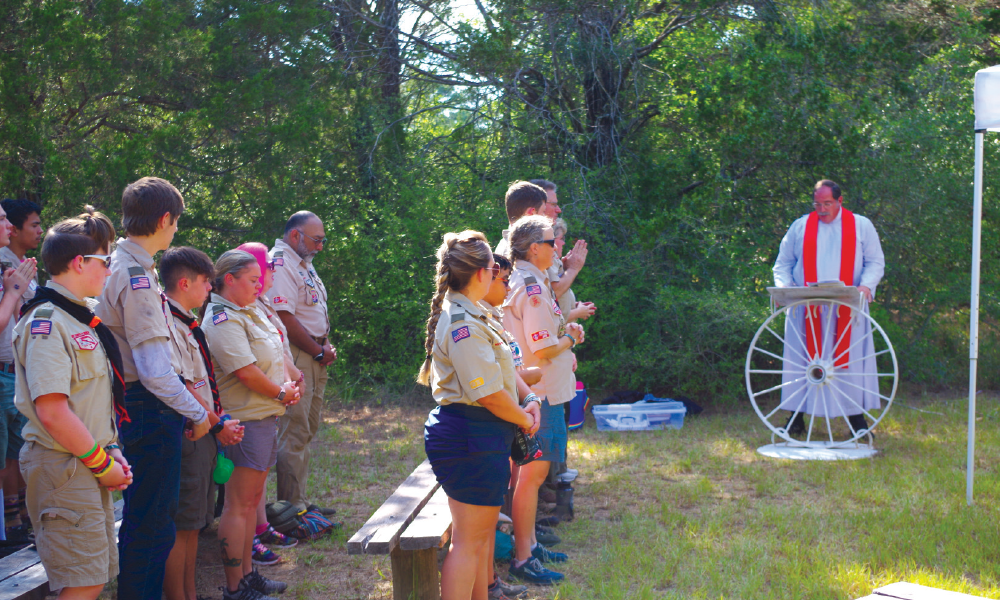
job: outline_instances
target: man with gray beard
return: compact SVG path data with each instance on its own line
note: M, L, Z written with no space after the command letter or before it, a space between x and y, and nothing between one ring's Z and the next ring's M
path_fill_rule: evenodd
M322 221L312 212L301 211L292 215L287 222L283 238L276 240L270 254L275 280L269 294L272 305L286 327L295 365L302 372L304 380L300 383L301 399L296 405L290 406L279 420L277 471L277 498L294 504L300 512L311 507L326 515L333 515L333 510L308 504L306 500L310 443L318 431L326 384L328 379L327 367L336 357L336 351L329 343L328 336L330 324L327 306L327 292L312 264L313 258L324 247L325 231Z

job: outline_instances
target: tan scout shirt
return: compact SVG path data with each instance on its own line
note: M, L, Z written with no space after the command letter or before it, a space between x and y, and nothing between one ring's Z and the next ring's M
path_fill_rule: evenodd
M69 452L55 441L42 424L35 411L34 401L41 396L52 393L67 395L69 408L75 413L102 447L118 441L118 432L115 424L110 364L95 331L52 304L47 302L36 307L22 318L15 328L13 341L16 355L16 383L15 406L28 420L21 432L25 440L36 442L47 448L64 452ZM93 310L96 300L80 300L61 285L50 281L47 286L78 304L85 305Z
M490 305L484 301L478 304L483 310L488 320L488 324L500 333L507 343L513 357L515 369L520 370L524 368L523 357L519 346L511 333L503 326L503 312L502 308Z
M478 402L481 398L505 389L516 401L517 395L515 372L511 350L501 336L487 325L482 318L484 314L479 306L461 294L449 291L445 296L440 317L436 327L431 366L431 387L434 399L441 405L458 403L481 406Z
M298 256L293 249L281 239L277 239L270 253L270 257L275 261L274 284L268 295L274 310L288 312L295 316L308 334L314 337L326 337L329 331L329 318L327 306L327 291L316 273L311 261L307 262Z
M111 272L95 312L110 329L117 339L123 360L123 375L126 383L136 382L140 378L130 349L152 339L161 338L168 342L172 335L171 317L165 297L162 293L152 257L141 247L125 239L119 239L111 263ZM171 363L176 373L180 371L180 365L174 356Z
M290 345L288 340L287 329L283 322L277 314L270 302L266 296L259 296L257 299L257 307L271 323L279 333L285 352L291 355Z
M174 333L171 338L171 343L174 359L179 363L180 367L176 372L187 382L191 383L198 398L203 401L210 410L214 410L213 406L214 402L208 377L208 371L201 354L200 347L189 326L179 319L171 314L171 323ZM175 305L187 316L193 318L193 314L179 305Z
M512 333L523 352L525 367L541 367L542 379L531 388L540 398L547 398L551 405L566 403L575 395L575 375L572 370L573 354L567 349L551 359L538 359L533 352L558 344L565 326L561 311L553 298L549 282L545 274L526 260L517 260L510 281L511 291L504 305L504 326Z
M257 420L284 414L285 406L273 398L248 389L235 375L236 370L255 363L273 383L280 385L284 382L284 356L279 334L272 324L252 305L246 308L237 307L214 292L206 309L202 324L211 351L222 407L234 418L242 421Z
M0 249L0 265L7 263L12 267L18 267L23 261L11 250L9 246L6 246ZM37 285L38 275L36 271L35 277L29 282L29 289L25 291L22 298L25 302L33 298Z

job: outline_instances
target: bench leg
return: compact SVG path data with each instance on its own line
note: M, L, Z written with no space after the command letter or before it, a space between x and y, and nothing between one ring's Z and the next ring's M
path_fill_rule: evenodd
M390 553L393 584L393 600L441 600L440 592L438 562L438 549L434 548L412 551L404 551L397 547Z

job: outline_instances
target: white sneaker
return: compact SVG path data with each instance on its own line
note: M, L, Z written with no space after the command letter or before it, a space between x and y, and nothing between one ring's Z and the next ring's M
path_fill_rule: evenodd
M557 476L558 481L562 483L570 483L574 481L577 477L576 473L571 474L570 472L566 472Z

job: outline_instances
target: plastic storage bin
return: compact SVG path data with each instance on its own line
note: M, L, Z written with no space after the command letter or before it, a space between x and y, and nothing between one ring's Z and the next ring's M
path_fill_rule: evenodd
M632 431L655 430L671 428L676 429L682 428L686 409L682 402L657 402L651 403L640 402L633 404L596 405L592 408L598 431Z

